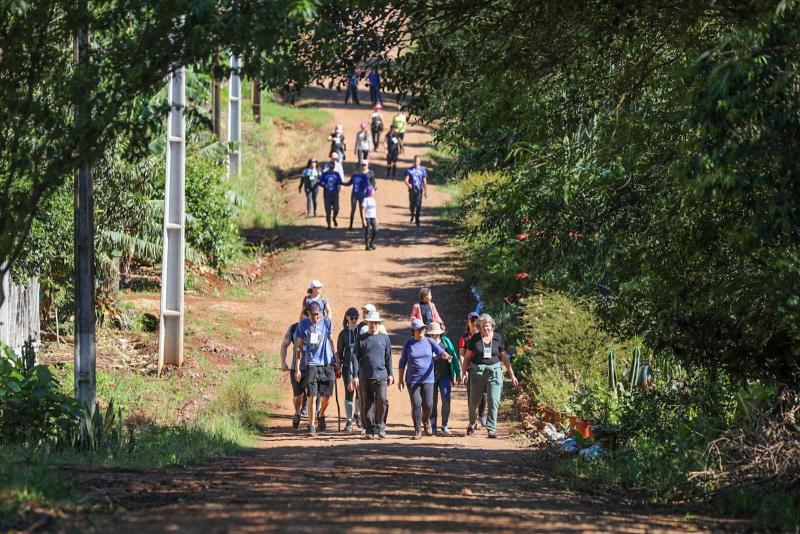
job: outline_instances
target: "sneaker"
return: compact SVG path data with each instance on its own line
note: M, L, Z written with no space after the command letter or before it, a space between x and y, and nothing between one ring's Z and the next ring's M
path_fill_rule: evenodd
M360 418L360 416L356 416L354 423L356 428L359 429L361 429L362 428Z
M466 434L468 435L466 436L471 436L475 434L476 429L475 426L468 426Z
M416 430L412 439L417 440L423 439L422 438L422 432L419 430Z
M301 418L300 414L295 414L292 423L293 429L298 429L300 424Z
M309 436L314 436L317 434L317 430L316 426L310 425L309 425L307 429L307 432Z
M412 222L413 224L414 220L414 216L413 214L410 218L410 222Z
M374 440L375 438L375 434L371 433L366 433L365 431L364 436L364 438L368 440Z
M440 435L445 436L450 436L451 434L448 428L449 427L443 427L441 430Z
M369 248L371 250L376 250L376 247L374 245L370 245Z
M324 415L323 417L318 417L318 422L319 430L321 431L325 431L326 429L326 423Z
M336 227L338 227L338 223L336 218L333 218L333 225Z
M378 433L378 437L381 439L385 439L387 435L385 429L381 429Z
M495 431L493 430L488 430L488 438L497 438L497 435Z
M307 408L306 404L304 404L301 409L300 414L301 417L307 417Z
M351 421L347 421L346 426L345 424L344 431L347 432L351 432L353 428L353 424Z
M372 249L368 246L365 246L365 250L368 251Z
M430 423L425 423L424 426L424 434L427 436L431 436L432 434Z

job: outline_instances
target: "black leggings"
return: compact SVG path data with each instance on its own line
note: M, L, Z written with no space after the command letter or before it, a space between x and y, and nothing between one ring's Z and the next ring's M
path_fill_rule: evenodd
M324 194L324 205L325 209L327 226L330 228L331 222L331 214L335 224L338 215L339 209L339 198L338 194L332 195Z
M350 224L350 228L352 228L356 211L358 211L360 217L363 225L364 222L363 215L361 211L361 206L364 196L351 194L351 201Z
M425 384L408 384L408 390L412 406L412 415L415 431L420 431L423 424L429 422L432 411L433 403L434 383L427 383Z
M366 223L364 237L365 235L365 246L369 247L373 246L378 229L377 219L373 218L367 218Z

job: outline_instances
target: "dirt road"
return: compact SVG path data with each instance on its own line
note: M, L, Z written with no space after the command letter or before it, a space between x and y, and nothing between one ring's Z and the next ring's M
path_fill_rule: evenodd
M138 472L133 483L121 472L116 483L126 487L127 510L99 528L117 532L188 531L192 532L335 531L367 532L436 531L460 532L593 531L695 531L700 527L677 518L630 509L610 498L606 501L568 494L556 487L538 470L533 454L509 439L507 427L500 425L500 439L490 441L483 432L465 438L466 404L463 388L456 389L450 426L458 435L413 441L408 397L395 386L390 389L389 437L382 441L367 441L335 431L335 404L328 413L331 430L311 439L291 428L290 387L286 378L285 394L258 448L202 466L149 473L144 481ZM408 314L420 287L429 286L452 335L458 336L469 304L464 286L459 283L454 249L447 244L451 235L437 215L448 197L434 185L424 205L421 228L409 224L406 187L400 180L385 180L383 165L372 165L380 179L377 195L380 230L376 251L364 251L362 229L348 231L349 193L345 188L338 230L326 231L323 217L303 220L304 198L299 194L290 206L301 222L294 230L307 244L292 264L255 301L220 303L253 315L254 325L266 334L243 342L274 352L286 327L297 318L304 290L313 277L322 280L333 307L334 324L339 325L345 308L373 302L382 313L396 349L395 364L399 358L399 347L408 335ZM369 107L344 107L342 95L317 91L310 98L333 112L336 122L342 123L351 147L359 122L368 120ZM408 166L414 154L425 154L427 135L420 127L409 127L402 167ZM384 124L389 125L395 107L388 104ZM380 151L377 160L382 164L385 153Z

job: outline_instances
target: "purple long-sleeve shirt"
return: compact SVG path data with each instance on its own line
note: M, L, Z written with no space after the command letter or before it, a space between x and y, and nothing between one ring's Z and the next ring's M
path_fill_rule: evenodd
M426 337L418 341L412 338L405 343L399 363L399 367L401 376L407 366L408 368L405 378L405 382L410 385L417 384L434 383L434 359L444 354L444 349L438 344Z

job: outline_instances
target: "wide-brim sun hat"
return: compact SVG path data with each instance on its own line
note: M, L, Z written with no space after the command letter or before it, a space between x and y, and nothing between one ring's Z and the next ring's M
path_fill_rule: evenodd
M426 328L426 327L425 323L421 320L419 319L415 319L411 321L411 329L413 330L417 330Z
M431 324L427 326L427 334L430 335L441 335L445 332L442 330L441 325L437 322L432 322Z
M371 311L366 315L365 320L368 322L382 322L382 320L378 312L376 311Z
M310 282L310 288L322 288L323 286L322 282L318 280L315 279Z

